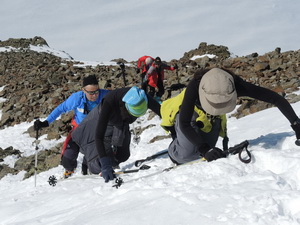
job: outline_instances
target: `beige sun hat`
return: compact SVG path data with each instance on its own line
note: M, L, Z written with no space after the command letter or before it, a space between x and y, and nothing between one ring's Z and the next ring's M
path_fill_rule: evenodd
M234 110L236 106L237 95L232 75L221 69L217 68L213 68L204 74L200 82L199 89L199 97L202 108L209 114L214 115L222 115L230 112Z

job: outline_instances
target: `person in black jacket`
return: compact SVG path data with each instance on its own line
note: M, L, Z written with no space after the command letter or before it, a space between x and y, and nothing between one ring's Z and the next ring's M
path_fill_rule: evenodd
M287 100L275 92L265 88L257 86L245 81L241 78L230 71L218 68L212 68L214 69L202 70L197 71L193 79L189 83L186 89L179 113L177 115L175 125L172 129L174 139L169 147L169 156L173 162L180 164L194 160L204 156L208 162L225 156L224 152L215 146L219 136L219 132L221 128L221 123L220 116L235 110L237 97L247 96L256 99L273 104L276 106L289 121L296 134L296 144L300 144L300 120ZM210 120L211 126L211 130L205 133L201 130L204 124L199 121L195 121L195 114L194 107L196 106L202 110Z
M80 150L84 155L87 161L89 171L94 174L98 174L101 173L106 182L115 178L113 167L117 166L119 163L124 162L130 157L130 148L131 134L129 130L129 124L133 123L137 118L145 114L148 108L150 109L160 116L160 104L156 102L153 98L145 93L144 90L134 86L135 87L117 89L110 92L105 96L100 104L93 110L92 110L72 134L73 140L80 146Z

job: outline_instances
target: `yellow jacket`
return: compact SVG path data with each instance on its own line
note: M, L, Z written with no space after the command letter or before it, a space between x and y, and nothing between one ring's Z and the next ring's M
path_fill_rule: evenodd
M178 113L184 97L185 92L185 88L180 94L172 98L166 100L162 102L160 111L162 120L161 121L161 126L164 128L173 126L175 122L175 118L177 114ZM196 122L201 121L204 126L200 129L203 131L207 133L211 131L212 127L210 120L208 115L196 106L193 108L198 115ZM227 120L226 115L220 115L219 118L221 118L221 129L219 133L219 136L223 137L227 136Z

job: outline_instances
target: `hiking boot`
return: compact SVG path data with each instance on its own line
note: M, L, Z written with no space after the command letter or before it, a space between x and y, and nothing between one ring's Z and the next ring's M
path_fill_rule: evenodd
M65 170L64 175L64 177L65 179L70 177L70 175L71 177L74 172L74 171Z

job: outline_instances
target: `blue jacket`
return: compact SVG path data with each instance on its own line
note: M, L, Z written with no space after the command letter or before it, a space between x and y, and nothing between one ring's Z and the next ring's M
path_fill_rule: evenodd
M89 112L96 106L100 103L102 99L109 91L104 89L99 89L99 95L97 100L93 102L92 101L88 101L84 92L83 91L79 91L75 93L74 93L70 96L62 103L55 108L50 114L46 120L50 123L49 124L56 120L59 116L63 113L69 112L73 110L75 114L74 117L76 124L80 124L82 120L86 117L87 113ZM85 112L85 104L87 108L87 112Z

